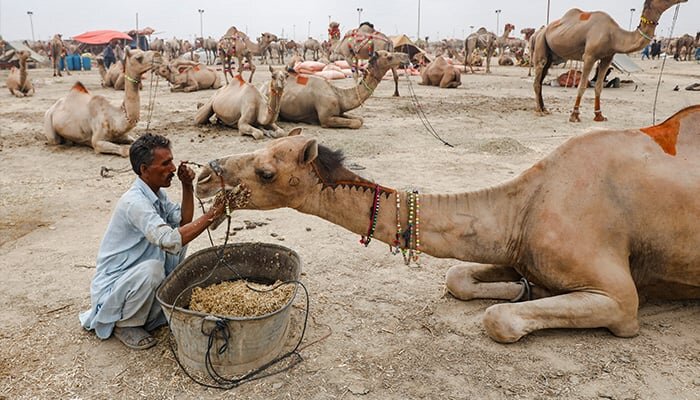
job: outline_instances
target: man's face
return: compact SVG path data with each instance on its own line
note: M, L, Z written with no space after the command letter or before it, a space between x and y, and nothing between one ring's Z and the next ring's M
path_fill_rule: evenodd
M171 150L167 148L156 148L154 151L154 158L151 164L147 166L142 165L141 170L141 179L149 185L152 189L156 190L163 187L169 187L175 174L176 168L173 162L173 158Z

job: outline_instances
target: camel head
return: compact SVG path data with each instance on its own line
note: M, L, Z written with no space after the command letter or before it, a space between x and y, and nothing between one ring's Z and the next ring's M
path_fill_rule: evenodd
M514 30L515 30L515 25L508 23L506 23L504 28L504 32L510 33L511 32Z
M258 39L260 44L266 45L270 43L278 40L277 36L273 34L268 32L263 32L265 33L262 33L260 38Z
M269 70L271 73L270 89L270 93L282 93L284 89L288 75L286 71L282 69L280 70L276 70L271 66L269 66Z
M16 55L20 62L24 62L25 61L30 57L30 53L27 51L23 50L16 52Z
M161 65L162 63L162 57L160 53L150 50L145 52L139 49L131 49L126 46L125 57L125 73L129 76L135 79L140 78L142 74Z
M324 182L319 176L325 176L325 172L341 169L342 155L323 150L323 156L319 161L319 147L315 139L300 135L301 128L295 128L285 137L271 141L265 147L250 153L233 155L214 160L202 168L196 183L196 196L202 199L214 196L223 188L227 191L235 193L244 193L249 198L241 208L266 210L284 207L296 208L302 205L307 196L315 187L318 192Z
M405 53L396 53L383 50L379 50L374 52L373 56L369 59L367 71L377 71L373 74L381 79L381 77L391 68L399 67L400 65L409 63L408 55Z

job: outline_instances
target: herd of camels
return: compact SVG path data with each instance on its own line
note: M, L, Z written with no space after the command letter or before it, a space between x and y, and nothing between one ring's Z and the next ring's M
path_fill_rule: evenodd
M367 235L367 220L373 221L368 235L395 247L482 264L453 267L447 274L447 289L458 299L488 298L508 300L524 296L535 300L494 305L488 308L483 319L488 336L499 342L515 342L532 331L548 328L606 328L621 338L638 334L637 310L641 292L649 298L700 299L700 250L694 245L700 238L694 222L700 211L700 202L693 188L700 187L700 174L675 173L681 171L700 171L700 162L693 152L700 152L700 106L688 107L658 126L620 131L594 132L572 139L514 180L487 190L453 195L420 195L402 192L367 180L344 168L338 152L327 149L294 129L287 133L276 124L278 119L316 124L329 128L361 128L363 120L347 114L369 98L386 73L408 63L407 54L393 52L390 39L365 24L338 39L333 55L356 65L358 59L368 59L365 70L352 87L341 88L322 78L269 67L270 77L259 89L251 84L255 68L252 56L277 39L266 33L257 44L232 27L216 48L224 67L224 81L210 66L189 60L167 60L160 52L127 49L116 71L100 69L105 86L124 88L124 103L114 106L105 97L91 94L80 82L46 111L43 129L50 144L71 141L90 146L97 152L129 156L130 132L138 122L141 110L139 89L142 75L153 70L173 83L173 90L217 89L210 99L196 111L195 124L208 124L212 118L255 138L277 137L257 152L217 159L218 171L205 166L197 179L197 196L208 199L222 189L248 193L242 208L270 209L288 206L304 213L317 215L361 235ZM624 31L607 13L573 10L529 35L537 113L548 114L542 96L542 84L549 68L562 60L583 60L583 76L588 76L597 62L600 66L595 86L594 121L605 121L599 101L605 73L615 54L642 50L653 39L659 18L669 7L687 0L646 0L637 29ZM461 72L439 55L421 70L421 83L445 88L459 86ZM513 26L509 24L502 38L481 29L465 39L464 73L472 64L471 50L484 49L487 73L494 49L502 46ZM21 68L7 79L12 94L34 92L27 78L26 54L19 54ZM400 232L401 220L408 226L410 207L420 197L421 229ZM579 106L588 82L582 78L569 120L580 121ZM250 66L249 80L230 72L233 57ZM405 202L410 206L381 213L378 206ZM586 189L585 197L572 186L557 184L571 181ZM607 151L626 147L626 152Z

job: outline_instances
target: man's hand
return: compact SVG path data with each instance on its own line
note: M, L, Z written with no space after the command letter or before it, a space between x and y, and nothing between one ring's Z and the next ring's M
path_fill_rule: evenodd
M193 181L195 177L194 171L186 165L186 161L182 161L178 167L177 172L178 179L182 182L183 187L187 187L192 188L193 186Z

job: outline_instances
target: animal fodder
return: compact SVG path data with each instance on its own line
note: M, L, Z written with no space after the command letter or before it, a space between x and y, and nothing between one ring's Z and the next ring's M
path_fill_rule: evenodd
M499 139L490 140L484 143L479 143L478 150L481 152L498 155L508 155L525 154L533 150L523 145L513 138L501 138Z
M268 314L278 310L288 303L293 293L294 285L290 284L278 286L275 290L270 290L282 282L278 281L271 285L255 283L240 279L233 281L225 281L203 288L199 287L193 288L190 304L190 310L211 314L235 317L253 317Z

